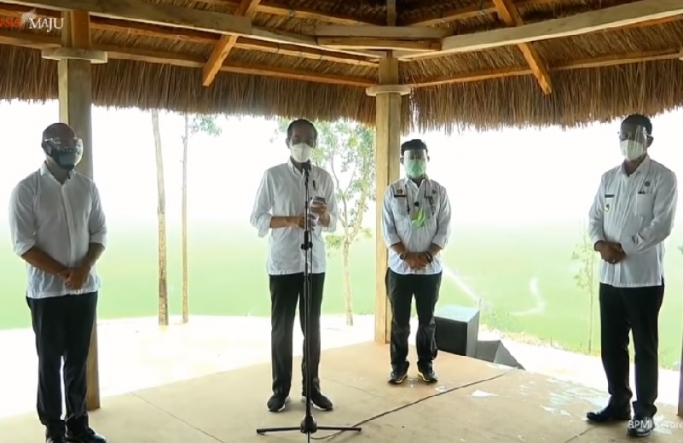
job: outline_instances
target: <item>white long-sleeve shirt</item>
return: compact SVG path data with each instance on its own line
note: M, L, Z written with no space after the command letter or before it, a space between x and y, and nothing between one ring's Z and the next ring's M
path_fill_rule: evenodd
M620 243L626 255L625 259L618 263L610 264L601 259L600 270L600 282L617 287L644 287L661 285L663 280L664 240L672 233L678 197L676 176L672 171L647 156L631 176L627 176L623 164L604 173L599 188L589 213L589 232L592 242L605 241Z
M13 249L20 257L35 246L66 267L77 267L87 255L91 243L96 243L106 246L107 228L98 190L94 182L85 176L74 171L63 184L56 180L44 163L40 169L19 182L11 194L9 213L9 224ZM43 271L27 264L28 281L26 296L37 299L74 294L83 294L98 291L100 287L100 280L94 267L83 288L76 290L68 289L61 278Z
M270 231L267 271L269 275L284 275L304 272L305 256L302 248L304 230L299 228L284 228L270 229L272 216L301 216L305 210L305 175L297 170L291 161L268 169L265 173L258 189L250 221L257 230L259 237L265 237ZM310 273L324 273L326 269L326 255L325 242L321 232L335 232L338 216L334 183L329 173L320 167L312 166L309 179L309 198L320 197L325 198L331 222L325 227L319 224L312 229L312 260Z
M445 249L450 237L451 208L446 189L437 182L431 179L424 179L419 188L415 182L406 177L395 182L385 190L383 202L382 221L383 235L386 245L389 249L389 268L399 274L436 274L442 272L442 261L441 254L437 254L432 262L425 269L419 270L412 269L391 249L392 245L401 242L409 252L426 252L433 243ZM420 209L425 210L427 218L424 227L412 227L413 214Z

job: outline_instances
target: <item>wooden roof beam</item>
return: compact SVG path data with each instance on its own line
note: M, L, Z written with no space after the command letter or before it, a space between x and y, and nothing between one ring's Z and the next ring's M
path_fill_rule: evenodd
M439 39L453 35L449 29L441 28L414 27L396 26L368 26L370 25L358 26L324 25L317 27L314 31L314 35L318 37L347 37L362 38L385 39L419 40L430 39Z
M528 64L537 80L541 88L546 95L551 94L552 90L552 86L550 76L546 65L537 51L530 43L520 43L518 46ZM518 10L510 0L492 0L502 21L509 27L513 27L520 26L524 24L523 20Z
M376 57L370 58L364 55L357 55L345 52L322 48L316 49L289 44L262 41L250 38L242 37L235 44L236 48L272 53L314 60L324 60L339 63L371 67L378 67L378 61ZM91 17L91 27L94 29L124 34L166 39L175 41L180 40L196 43L215 45L219 40L220 34L191 30L185 30L180 35L176 29L169 27L101 17ZM27 6L7 5L0 2L0 14L14 16L18 16L32 9ZM37 9L38 16L55 17L61 17L60 11Z
M249 37L260 40L286 43L313 48L320 48L314 37L274 31L253 27L249 18L214 12L197 10L169 5L144 3L139 0L119 0L106 2L99 0L2 0L6 3L63 11L74 10L82 10L89 11L91 15L116 19L124 19L132 21L192 30L197 30L226 35L236 35ZM357 55L362 55L379 59L384 55L380 53L343 51Z
M408 51L437 51L441 48L441 44L439 40L402 40L383 38L344 37L340 38L331 37L327 38L318 38L318 44L325 47L340 49L360 49L383 50L391 51L395 50Z
M486 2L478 5L462 8L458 8L424 17L402 21L400 24L406 26L434 26L477 17L483 15L491 15L497 13L498 10L494 2ZM514 3L515 7L523 7L550 4L558 0L521 0ZM418 5L417 9L421 8Z
M252 26L250 18L210 11L203 11L163 4L151 4L136 0L120 0L110 1L88 0L2 0L6 3L63 11L76 10L88 11L93 15L111 18L119 18L146 23L164 25L180 28L200 30L228 35L248 35L252 33Z
M238 35L223 35L214 48L202 71L202 80L203 86L208 87L212 83L224 62L228 57L231 51L237 42ZM250 17L260 2L260 0L242 0L233 15L244 17Z
M271 15L300 19L316 20L331 23L351 25L362 24L381 25L382 23L349 15L341 14L327 14L314 9L301 7L293 8L285 6L280 3L271 1L261 1L256 8L255 12ZM238 5L240 1L230 0L195 0L199 2L212 5ZM318 4L323 2L318 0Z
M442 39L442 50L430 53L406 54L400 54L401 59L437 58L451 54L473 52L531 42L586 34L615 29L631 27L643 22L656 21L683 14L683 0L641 0L630 3L551 20L528 24L512 28L506 28L476 33L451 36Z
M302 8L288 8L273 2L262 2L257 8L257 12L273 15L302 19L310 19L334 23L349 25L363 24L376 25L382 25L375 21L363 19L351 16L339 14L326 14L314 10Z

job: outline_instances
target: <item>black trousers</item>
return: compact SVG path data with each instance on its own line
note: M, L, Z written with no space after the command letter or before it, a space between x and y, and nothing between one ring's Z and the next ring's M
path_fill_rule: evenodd
M99 294L95 292L81 295L70 295L40 299L26 298L31 312L33 329L35 333L39 370L39 376L37 402L37 410L40 421L46 426L48 433L63 433L66 427L78 431L88 426L88 420L86 400L87 388L87 361ZM66 421L62 421L62 398L61 381L62 359L63 361L63 380L65 388Z
M635 352L635 364L636 400L633 404L635 413L651 417L657 413L655 402L658 395L658 318L664 295L664 283L660 286L636 288L618 288L601 283L599 293L601 328L601 356L607 378L610 397L610 405L620 408L627 407L633 395L629 385L629 332L632 332Z
M386 274L385 281L392 310L391 342L390 349L392 369L408 369L408 340L410 333L410 323L413 295L415 299L418 318L418 328L416 336L416 345L418 357L418 368L424 369L431 368L432 362L437 357L437 350L435 338L435 325L434 310L439 297L439 293L442 277L441 273L430 275L411 274L407 275L398 274L388 269Z
M305 319L306 307L303 290L304 286L304 273L284 275L270 275L271 309L271 337L272 385L273 393L277 395L289 395L292 379L293 337L293 328L297 304L299 305L299 316L301 329L305 333ZM313 387L315 391L320 391L319 368L321 351L320 324L321 309L325 277L324 273L310 274L312 288L310 310L310 336L304 336L302 367L302 379L306 372L306 365L310 364L311 368ZM310 341L310 363L305 357L306 346ZM305 379L301 383L305 390Z

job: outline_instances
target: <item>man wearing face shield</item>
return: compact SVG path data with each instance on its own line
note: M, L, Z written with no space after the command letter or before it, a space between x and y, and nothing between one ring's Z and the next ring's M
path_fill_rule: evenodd
M307 364L311 365L313 377L313 392L309 393L302 389L302 402L310 394L313 407L326 412L333 409L333 403L320 391L319 368L321 348L320 335L320 319L326 268L325 242L322 233L335 231L337 222L337 208L334 185L330 173L310 163L317 144L317 130L310 121L301 119L292 122L287 129L286 143L291 157L287 162L271 168L265 172L258 190L250 220L261 238L270 233L267 267L271 297L271 324L272 394L266 405L271 412L279 412L284 410L289 399L292 378L293 326L298 302L301 329L304 333L305 309L303 294L304 280L305 252L302 248L305 219L308 218L311 230L312 256L310 275L312 286L311 302L310 337L305 337L304 350L307 340L311 341L311 361L302 360L302 378ZM306 192L305 169L309 171L308 191L310 199L310 214L305 214L305 200Z
M650 435L654 428L655 402L658 392L658 317L664 294L663 260L664 256L664 241L672 231L677 202L677 179L672 171L649 157L648 150L653 141L651 121L643 115L635 114L627 117L621 124L619 139L623 163L603 174L599 188L589 213L589 229L594 248L601 255L599 297L601 317L601 356L607 379L610 398L608 405L603 410L586 414L591 422L629 421L628 435L639 437ZM633 395L629 385L629 332L632 332L635 351L635 399L632 418L630 402Z
M28 281L26 295L36 339L39 370L37 409L39 419L46 428L46 443L105 443L106 439L93 431L89 425L86 401L87 386L86 371L89 348L96 310L100 281L95 270L95 264L103 252L106 241L106 225L98 191L93 181L73 170L81 159L83 152L83 143L68 125L57 122L43 131L42 146L47 158L39 169L20 181L12 192L9 215L9 222L14 252L27 262ZM62 359L66 406L66 419L62 421L62 400L61 383Z
M389 251L389 267L385 278L388 295L392 309L391 344L390 349L392 370L389 379L390 384L400 384L408 377L408 340L410 333L411 304L414 295L418 319L418 328L416 338L418 376L426 383L436 383L438 379L432 364L437 355L434 312L439 295L442 273L442 258L440 253L447 245L450 235L451 208L446 189L425 174L428 160L427 147L422 140L411 140L401 146L401 160L407 176L395 182L386 189L383 201L383 236Z

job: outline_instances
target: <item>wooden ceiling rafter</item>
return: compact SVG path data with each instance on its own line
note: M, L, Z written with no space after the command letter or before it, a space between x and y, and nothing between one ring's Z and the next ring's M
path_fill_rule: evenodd
M407 60L440 58L452 54L475 52L544 40L549 40L616 30L655 25L678 19L683 13L683 2L679 0L641 0L637 1L560 18L532 23L510 28L503 28L474 33L454 35L442 39L442 50L423 53L400 53L396 57Z
M202 80L203 86L207 87L211 85L224 62L228 57L232 49L234 48L239 36L235 35L222 35L215 46L203 68L202 73ZM234 12L234 15L248 17L250 17L259 5L260 0L241 0L240 4Z
M552 85L549 73L546 64L532 43L521 43L517 45L538 82L544 93L548 95L552 93ZM499 18L504 22L506 26L511 27L522 26L524 22L516 6L509 0L492 0L497 10Z
M164 4L154 4L144 3L139 0L119 0L108 2L103 2L99 0L2 0L6 4L22 5L34 9L38 8L56 11L83 10L89 11L92 17L101 17L132 22L151 24L192 31L201 31L224 35L237 35L263 41L279 43L293 44L299 46L323 50L327 49L317 44L315 37L276 30L271 30L253 26L249 18L228 14L210 11L203 11ZM331 50L327 51L340 52L379 59L384 55L370 51L350 50Z
M450 23L458 21L465 20L485 15L492 15L498 12L495 4L491 0L477 5L468 7L452 9L447 11L413 19L400 20L400 24L404 26L433 26ZM515 7L519 8L531 6L545 5L557 2L557 0L521 0L514 2Z
M351 25L363 24L374 25L380 25L383 23L380 22L342 14L331 14L323 13L318 10L300 7L292 8L273 1L261 1L255 9L255 12L276 16L300 19L316 20L331 23ZM239 5L239 0L195 0L198 2L211 5L229 5L235 7Z
M222 35L203 31L184 29L179 33L177 28L110 18L91 16L91 28L115 33L183 41L194 43L216 45ZM273 53L315 60L316 59L346 64L376 67L378 63L378 58L341 51L336 51L332 48L323 48L317 49L291 44L270 42L246 37L242 37L237 40L235 47L241 49ZM0 15L18 16L35 8L19 5L0 3ZM46 17L58 17L62 14L59 11L44 9L36 9L38 15Z
M680 19L683 14L683 5L680 0L643 0L635 2L549 21L479 33L446 37L441 40L447 53L471 52L496 47L528 43L539 40L611 30L656 25ZM240 37L233 47L256 48L266 51L315 59L327 57L346 57L350 51L344 54L328 52L317 44L315 37L254 28L248 37ZM263 66L249 67L239 63L224 63L220 65L220 71L289 78L326 83L361 86L365 87L371 82L367 79L342 77ZM173 33L165 36L213 44L219 41L222 31L214 25L207 31L190 30L187 22L180 24L167 17L163 25L134 22L136 29L120 29L125 32L159 36L160 30L164 28ZM179 56L175 58L166 53L109 46L102 50L111 50L114 54L113 58L148 61L183 66L199 67L196 56ZM545 67L545 72L569 69L580 69L587 66L595 67L679 58L679 47L674 54L670 51L636 56L627 54L613 57L625 57L623 61L609 59L575 61L559 66ZM463 74L459 76L437 79L422 79L414 83L416 87L481 80L489 78L535 74L533 68L512 67L500 70ZM117 22L122 25L129 22L117 18L105 18L93 15L93 28L114 29ZM74 5L94 4L92 0L15 1L5 0L16 3ZM377 60L364 55L353 55L357 59L343 61L377 68ZM136 0L120 0L129 9L124 11L130 16L132 7L141 3ZM192 15L194 21L209 22L209 17L200 15ZM147 3L146 14L162 14ZM17 37L6 37L0 43L11 44ZM174 33L174 26L180 26L183 34ZM243 26L236 16L229 16L235 20L237 27ZM507 38L507 40L494 40L493 35ZM426 49L415 46L412 51ZM201 67L206 66L206 60L202 60ZM0 3L0 14L5 9ZM421 42L405 41L414 45ZM100 9L107 8L98 2ZM373 58L381 53L372 53ZM395 28L388 32L397 32Z
M441 49L429 50L424 42L410 45L409 50L403 50L405 43L389 49L387 42L369 42L382 49L392 50L396 57L405 61L428 58L436 58L455 53L474 52L487 49L602 31L612 29L635 26L640 22L650 19L660 22L674 16L683 14L683 5L680 0L641 0L635 2L542 22L469 34L450 36L440 39ZM143 3L139 0L119 0L115 3L105 3L95 0L2 0L7 3L40 6L57 10L72 8L83 10L90 8L93 16L104 16L136 22L151 23L173 28L183 29L185 33L196 32L195 27L206 32L227 35L235 34L256 40L279 44L283 43L323 51L332 51L379 60L385 51L359 50L358 46L338 41L333 48L320 45L314 36L265 29L252 26L249 18L220 13L194 10L167 5ZM381 31L398 33L401 27ZM407 26L403 28L411 37L415 30L409 31ZM382 27L367 26L367 28L376 30ZM354 26L356 32L364 26Z

